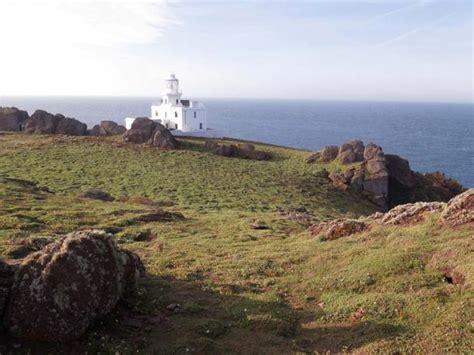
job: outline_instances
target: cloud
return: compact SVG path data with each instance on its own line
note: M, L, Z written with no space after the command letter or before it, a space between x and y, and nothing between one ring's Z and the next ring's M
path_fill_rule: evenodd
M2 16L0 23L0 40L3 45L22 46L35 46L52 47L64 44L83 44L88 45L111 46L126 44L140 44L153 43L162 35L166 27L176 23L165 0L70 0L1 0L0 4L0 12Z
M413 35L415 35L423 31L426 31L435 27L441 23L449 18L450 18L457 14L456 12L451 12L422 27L415 28L398 35L393 38L390 39L376 45L376 47L383 47L388 46L394 43L400 42Z
M422 1L417 1L408 5L403 6L374 16L369 19L366 23L369 24L377 22L391 16L396 15L400 13L402 13L424 7L426 5L432 2L433 1L425 0L420 0Z

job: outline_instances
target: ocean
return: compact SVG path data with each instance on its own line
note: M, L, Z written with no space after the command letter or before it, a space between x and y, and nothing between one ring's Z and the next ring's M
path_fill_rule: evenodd
M412 169L422 172L441 171L457 179L464 185L470 187L474 187L474 128L473 103L431 103L308 101L238 99L217 99L207 98L202 100L208 108L208 126L217 129L225 131L226 136L312 150L316 150L328 144L340 144L348 140L356 138L381 145L386 153L399 155L409 160ZM150 104L158 98L142 97L0 97L0 106L15 106L32 114L35 109L41 109L79 119L90 127L102 120L111 120L124 124L124 117L149 116Z

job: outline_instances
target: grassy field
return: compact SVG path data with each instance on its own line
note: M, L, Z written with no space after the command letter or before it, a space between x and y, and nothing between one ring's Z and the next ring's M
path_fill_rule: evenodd
M472 232L465 227L455 229L439 228L434 217L422 224L405 227L378 227L364 233L333 241L322 242L307 232L309 223L333 217L367 215L375 211L374 206L355 193L338 191L316 174L319 169L338 170L337 164L325 165L307 164L303 161L309 152L258 144L257 149L273 152L275 158L270 161L256 161L216 156L207 151L201 139L181 139L182 148L175 151L161 151L148 147L125 145L117 138L100 139L88 137L35 136L0 134L0 176L31 180L55 192L49 193L22 182L0 179L0 255L6 256L25 236L58 234L89 227L106 228L114 232L119 243L142 257L148 272L137 297L126 301L109 317L101 322L73 346L86 351L162 353L252 353L345 352L404 353L409 352L468 353L473 350L473 310L474 242ZM183 212L186 219L172 222L136 223L134 218L156 207L127 201L126 197L148 197L166 210ZM77 198L78 193L90 188L99 188L122 200L104 202ZM276 207L304 206L310 215L306 221L290 220L276 212ZM442 269L457 269L466 278L463 285L447 283ZM138 243L133 238L144 231L152 238ZM250 225L257 220L269 228L255 231ZM53 350L64 349L58 344Z

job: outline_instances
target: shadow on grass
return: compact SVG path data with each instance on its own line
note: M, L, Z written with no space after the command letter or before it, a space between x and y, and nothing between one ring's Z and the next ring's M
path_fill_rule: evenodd
M265 290L252 287L233 285L212 285L212 290L208 283L201 281L184 281L171 278L161 278L149 276L144 281L140 289L139 295L122 302L113 313L97 323L79 340L63 344L26 343L16 339L0 338L0 352L64 353L105 352L136 352L165 354L186 353L242 353L251 354L305 352L340 352L346 350L353 350L371 342L405 333L406 329L397 326L369 321L365 322L308 326L316 318L313 312L291 309L282 298L271 301L254 300L252 294L264 294Z

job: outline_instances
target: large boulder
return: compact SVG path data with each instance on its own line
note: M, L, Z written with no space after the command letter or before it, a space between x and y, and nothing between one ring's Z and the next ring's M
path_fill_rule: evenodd
M147 142L149 138L148 134L144 131L139 129L131 129L127 131L126 131L123 136L123 140L128 143L141 144L142 144Z
M156 147L168 149L174 149L178 147L178 142L170 132L169 130L159 123L145 117L138 117L133 123L130 130L124 133L123 138L125 142L140 144L144 144L144 143L152 145Z
M451 226L456 226L466 224L474 224L474 188L472 188L453 198L447 203L447 207L443 212L441 218L443 223L447 224Z
M95 125L89 132L89 135L94 136L105 136L120 135L125 133L127 129L123 126L117 124L116 122L112 121L101 121L99 125Z
M56 134L60 134L76 136L80 136L87 135L87 125L73 118L71 118L63 117L58 123L55 132Z
M146 117L137 117L132 124L131 129L140 130L144 132L144 133L147 137L147 139L151 138L154 131L159 123L156 122Z
M41 110L36 110L31 117L27 120L25 128L25 133L34 134L55 134L57 126L60 120L65 117L61 115L54 115L45 111Z
M61 114L52 114L42 110L36 110L33 114L27 121L25 127L25 132L32 134L60 134L80 136L87 135L87 125L73 118L68 118Z
M126 129L125 127L120 125L113 121L105 120L100 122L100 125L108 135L119 135L125 133Z
M350 163L360 162L364 160L364 145L362 141L358 140L353 140L342 144L339 148L338 153L338 157L339 161L343 164L352 164Z
M339 151L339 147L336 145L328 145L324 147L321 152L320 159L321 162L329 162L333 160L337 157Z
M27 120L29 117L27 112L18 109L14 107L0 107L0 131L23 131Z
M178 142L170 132L170 131L160 124L158 124L153 135L152 140L152 145L156 147L168 149L174 149L178 148Z
M135 254L119 249L113 237L102 231L91 230L72 233L46 245L43 249L28 256L17 266L13 283L3 319L5 328L11 335L37 341L62 342L77 339L98 319L109 313L116 305L119 300L136 289L138 279L145 272L140 260Z

